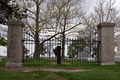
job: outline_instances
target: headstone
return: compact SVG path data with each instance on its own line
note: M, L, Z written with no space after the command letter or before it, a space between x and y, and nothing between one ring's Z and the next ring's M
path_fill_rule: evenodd
M54 49L53 50L56 57L57 57L58 52L59 48L58 46Z
M2 57L0 57L0 63L2 61Z
M87 60L87 62L96 62L97 60L95 58L89 57Z
M7 56L7 47L5 46L0 46L0 56Z
M117 52L115 54L115 62L120 62L120 38L118 38L117 41Z
M83 61L87 61L87 58L91 57L90 56L90 48L89 47L85 47L82 52L78 52L78 58L82 60Z
M119 52L120 54L120 38L118 38L117 41L117 52Z

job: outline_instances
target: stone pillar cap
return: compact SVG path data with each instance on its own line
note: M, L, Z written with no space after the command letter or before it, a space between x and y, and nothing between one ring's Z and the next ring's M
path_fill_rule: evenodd
M97 28L99 29L104 27L105 29L105 27L110 28L114 28L115 24L116 23L105 22L101 22L103 23L98 24Z
M13 21L9 21L8 20L7 25L22 25L22 27L24 27L24 23L22 21L14 20Z

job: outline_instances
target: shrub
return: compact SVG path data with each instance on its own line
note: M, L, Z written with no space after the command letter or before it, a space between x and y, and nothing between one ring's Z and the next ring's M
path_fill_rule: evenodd
M0 40L0 45L5 46L7 45L7 40L5 38L1 37Z

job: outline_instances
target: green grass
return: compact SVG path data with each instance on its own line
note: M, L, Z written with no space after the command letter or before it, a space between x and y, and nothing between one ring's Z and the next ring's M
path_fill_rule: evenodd
M6 62L8 62L4 59L3 58L1 63L0 61L0 67L4 67Z
M40 71L26 72L12 71L0 71L0 80L39 80L37 79L42 80L47 80L47 78L44 78L51 72Z
M91 69L92 71L79 72L73 73L58 72L55 74L61 77L65 77L69 80L120 80L120 75L119 77L120 73L120 63L116 63L116 65L107 66L95 65L87 66L89 65L85 66L55 66L58 68L63 68L61 67L68 68L74 68L87 69Z
M42 71L36 71L28 72L12 71L6 71L0 70L0 80L120 80L120 63L116 63L116 65L107 66L95 65L47 65L43 66L42 64L42 67L49 67L47 66L58 68L74 69L78 68L76 69L91 69L92 71L76 72L72 73L62 72L58 72ZM0 67L6 66L5 65L6 61L3 59L1 63L0 61Z
M38 60L32 59L28 59L24 61L24 65L30 67L35 67L42 66L46 66L53 65L53 66L57 65L57 59L46 59L42 58ZM62 59L61 61L61 65L80 65L78 66L83 65L96 65L99 63L95 62L83 62L79 60L70 60Z

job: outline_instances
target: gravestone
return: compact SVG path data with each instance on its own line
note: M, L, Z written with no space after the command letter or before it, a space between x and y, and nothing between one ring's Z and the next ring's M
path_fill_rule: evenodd
M56 58L57 56L57 64L61 64L61 46L58 46L54 49L52 50L54 51Z
M5 46L0 46L0 56L7 56L7 47Z
M55 55L56 58L57 56L59 47L58 46L54 49L53 50L53 51Z
M117 51L115 55L115 62L120 62L120 38L118 38L117 41Z
M2 57L0 57L0 63L2 61Z
M87 61L87 58L90 57L90 48L89 47L85 47L82 52L78 52L78 59L81 59L81 61Z
M117 41L117 53L120 57L119 53L120 55L120 38L118 38Z

